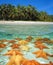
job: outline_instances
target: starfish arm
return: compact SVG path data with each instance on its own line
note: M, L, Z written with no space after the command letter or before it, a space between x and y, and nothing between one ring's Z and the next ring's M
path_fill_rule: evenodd
M5 54L3 55L12 55L12 53L8 52Z
M42 57L42 53L41 52L36 54L36 58Z
M49 48L45 46L44 48L49 49Z
M48 56L53 57L53 53L52 55L47 53Z
M39 51L33 52L33 54L37 54L37 53L41 52L40 49Z
M5 53L7 54L3 54L4 56L9 55L11 56L13 54L9 54Z
M8 51L6 54L3 55L12 55L13 54L13 50Z
M16 61L15 64L16 65L21 65L21 63Z
M45 59L49 59L47 57L47 55L43 50L39 50L39 51L33 53L34 55L35 53L37 58L41 57Z
M28 46L23 46L19 49L26 51L29 51L30 47Z
M45 59L48 59L47 55L44 54L42 57Z
M36 57L37 58L41 57L41 55L39 54L37 54Z
M15 61L15 65L21 65L21 64L24 59L24 57L20 55L16 55Z
M14 62L10 60L6 65L12 65L13 63Z
M42 53L42 57L46 59L48 59L47 54L47 53L43 51Z
M18 52L16 52L16 55L24 55L22 53Z
M13 65L15 57L16 56L12 56L11 58L10 56L10 59L8 63L5 65Z
M22 55L22 53L20 51L16 50L11 50L5 54L3 55L11 55L11 56L15 54L16 55Z
M47 48L48 50L48 47L42 44L38 44L34 47L41 49Z
M33 65L40 65L40 63L34 60L31 60L32 64Z

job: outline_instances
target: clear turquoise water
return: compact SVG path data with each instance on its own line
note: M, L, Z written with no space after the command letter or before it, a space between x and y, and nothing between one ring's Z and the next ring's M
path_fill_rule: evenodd
M29 35L36 37L37 36L44 36L48 37L53 38L53 25L10 25L2 24L4 25L0 25L0 39L7 38L5 39L9 39L12 38L10 39L15 38L18 36L18 37L22 37L22 38L26 36L30 36Z
M21 38L25 39L27 36L32 36L34 38L41 37L45 38L44 37L48 38L53 39L53 25L52 24L48 24L47 26L47 24L45 25L41 24L43 25L12 25L4 24L0 24L0 39L6 39L10 40L18 37ZM31 44L31 41L29 45L31 48L29 52L22 51L22 52L26 58L30 59L34 59L41 63L49 63L47 62L52 61L53 63L53 57L49 57L48 56L49 60L46 60L42 58L36 58L31 52L39 50L38 49L33 47L33 44ZM0 65L7 65L5 64L9 61L7 59L9 58L5 56L2 56L2 54L6 53L8 49L9 51L10 47L9 46L7 47L3 49L2 48L2 52L0 52ZM49 52L47 53L53 54L53 49L51 48L49 49L44 49L44 51ZM49 47L53 47L53 45L46 45Z

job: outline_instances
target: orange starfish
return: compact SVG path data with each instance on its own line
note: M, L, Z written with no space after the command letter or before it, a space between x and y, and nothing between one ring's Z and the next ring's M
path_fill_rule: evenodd
M43 42L49 42L51 40L48 38L43 38L43 40L42 38Z
M21 46L20 50L27 51L29 51L30 47L25 45L24 45L22 46Z
M0 48L2 48L6 47L6 44L4 44L0 43Z
M22 40L22 38L15 38L15 40L19 40L18 41Z
M36 37L36 41L41 41L42 43L43 39L42 37L38 37L37 39Z
M15 44L11 45L12 49L19 48L20 45L18 44Z
M26 45L28 42L26 40L22 40L17 43L21 45Z
M47 48L48 50L48 47L42 44L36 44L35 48L36 47L40 49L42 49Z
M5 65L21 65L21 63L24 59L23 55L18 51L16 50L12 50L5 54L6 55L10 55L12 56L8 59L10 59L8 63Z
M34 55L35 53L37 58L41 57L45 59L49 59L48 58L47 56L51 56L52 58L53 55L48 54L42 50L40 50L36 52L33 52Z
M48 38L39 38L35 41L40 41L46 43L53 43L53 41Z
M40 63L36 62L38 61L32 60L24 60L22 63L22 65L40 65Z
M10 40L7 42L11 43L15 43L17 41L13 40Z
M0 41L1 43L6 42L9 40L3 39L1 40Z
M33 43L38 44L42 44L42 42L40 41L36 41Z
M11 56L15 53L17 55L22 55L22 53L20 51L13 49L9 51L5 54L3 55L10 55Z
M26 39L26 41L30 42L33 38L30 36L29 35Z

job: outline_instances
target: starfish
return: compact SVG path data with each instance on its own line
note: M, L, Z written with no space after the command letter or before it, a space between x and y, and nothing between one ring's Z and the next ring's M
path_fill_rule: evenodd
M41 41L42 43L43 38L42 37L38 37L37 39L36 37L36 41Z
M15 40L19 40L18 41L22 40L22 38L15 38Z
M9 59L8 63L5 65L21 65L21 63L24 59L25 58L21 55L16 55L15 52L13 54Z
M30 42L33 38L30 36L29 35L26 39L26 41Z
M53 43L53 41L48 38L39 38L41 39L37 39L36 41L40 41L46 43Z
M22 63L22 65L40 65L40 63L34 60L24 60Z
M21 50L28 51L29 51L30 47L25 45L26 46L21 46Z
M38 44L42 44L42 42L40 41L36 41L33 43Z
M48 58L47 56L51 56L52 58L53 55L48 54L42 50L40 50L36 52L33 52L34 55L35 53L37 58L41 57L45 59L49 59Z
M17 55L22 55L22 53L20 51L13 49L9 51L5 54L3 55L10 55L11 56L15 53Z
M15 44L11 45L12 49L19 48L20 45L18 44Z
M47 48L48 50L48 47L42 44L36 44L35 48L36 47L40 49L42 49Z
M11 43L15 43L17 41L13 40L10 40L7 42Z
M22 40L17 43L21 45L26 45L28 42L26 40Z
M43 42L50 42L50 39L48 38L43 38L43 40L42 38Z
M1 43L6 42L7 42L9 41L5 39L1 39L3 40L0 40Z
M6 44L4 44L0 43L0 48L2 48L6 47Z

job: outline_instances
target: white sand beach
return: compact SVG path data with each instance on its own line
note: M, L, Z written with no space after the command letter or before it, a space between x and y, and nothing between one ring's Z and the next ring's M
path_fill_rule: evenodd
M48 22L36 21L0 21L0 24L16 24L14 25L18 24L22 24L20 25L27 24L27 25L31 24L35 25L36 24L53 24L53 22Z

